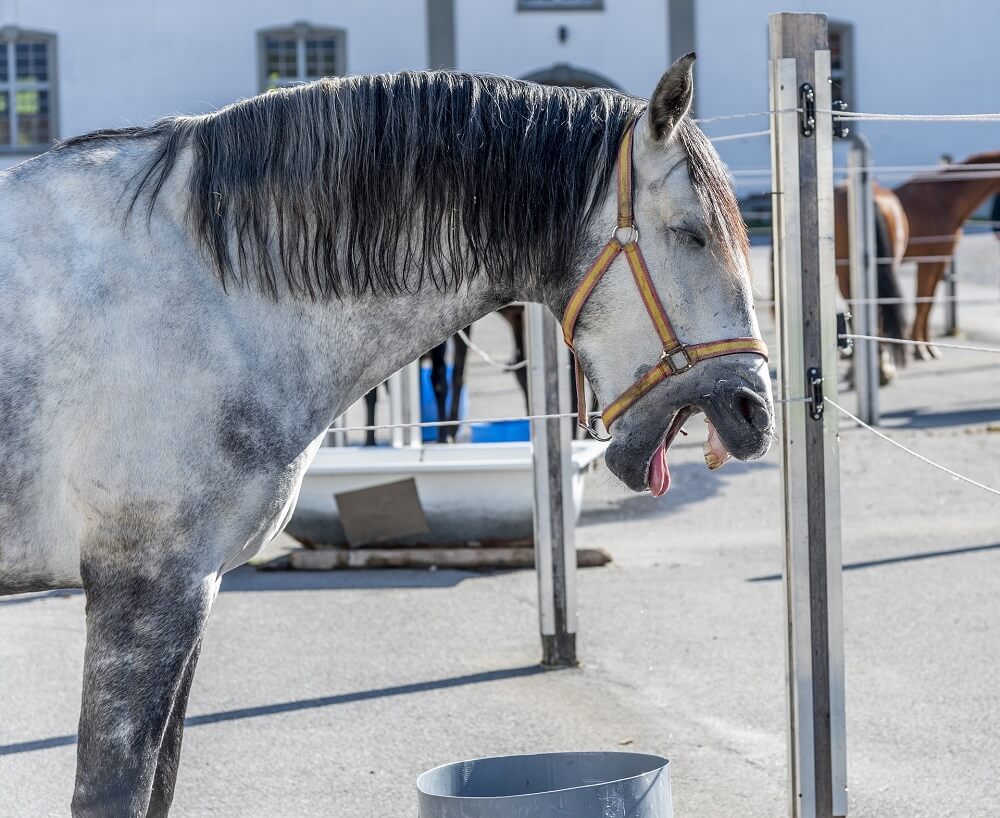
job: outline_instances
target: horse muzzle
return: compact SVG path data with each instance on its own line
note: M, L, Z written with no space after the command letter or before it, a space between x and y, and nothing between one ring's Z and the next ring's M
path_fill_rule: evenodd
M732 381L722 380L717 383L710 398L704 401L702 408L713 425L726 449L732 456L740 460L752 460L761 457L768 451L774 432L774 417L772 400L768 389L754 388L743 383L741 379Z
M656 495L663 493L669 485L668 449L689 416L702 411L710 422L709 435L714 435L713 443L724 448L726 454L740 460L755 460L767 452L774 435L774 414L767 368L764 363L736 371L719 361L716 365L706 362L703 371L694 370L677 377L668 392L665 383L623 415L614 426L612 440L605 454L606 465L626 486L635 491L651 490Z

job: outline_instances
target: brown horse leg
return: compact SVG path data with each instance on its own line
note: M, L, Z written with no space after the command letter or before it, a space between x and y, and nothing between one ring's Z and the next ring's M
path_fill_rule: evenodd
M912 336L913 340L919 342L914 351L914 357L918 360L926 360L940 357L940 352L930 344L929 318L932 306L932 301L936 288L944 273L946 265L942 262L929 262L917 264L917 293L918 301L916 307Z

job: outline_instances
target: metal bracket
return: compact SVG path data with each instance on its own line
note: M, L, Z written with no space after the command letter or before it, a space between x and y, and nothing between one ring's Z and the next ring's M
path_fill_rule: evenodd
M809 393L810 415L813 420L820 420L823 416L824 406L823 383L823 378L820 368L812 367L807 370Z
M799 89L799 106L800 110L799 114L800 130L802 136L809 137L814 134L816 126L816 99L815 90L810 83L803 83Z
M847 323L852 317L851 312L838 312L836 317L837 343L838 348L842 350L849 350L853 348L854 344L853 339L845 337L848 334L847 329Z
M845 124L846 120L834 114L832 118L832 130L834 138L845 139L849 137L850 133L850 128ZM849 109L846 100L832 100L831 109L836 112L845 112Z

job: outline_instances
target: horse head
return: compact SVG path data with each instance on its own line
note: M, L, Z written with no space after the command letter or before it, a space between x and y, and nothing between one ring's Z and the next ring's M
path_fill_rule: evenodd
M689 416L704 411L710 428L705 460L712 469L732 456L742 460L758 458L767 451L773 435L774 419L769 374L751 293L747 233L723 165L708 139L688 117L693 91L693 53L677 61L661 78L648 106L624 135L614 184L610 185L588 228L594 252L586 254L573 278L576 289L563 306L563 328L604 410L602 417L612 440L605 456L608 467L631 489L660 495L670 486L666 450Z

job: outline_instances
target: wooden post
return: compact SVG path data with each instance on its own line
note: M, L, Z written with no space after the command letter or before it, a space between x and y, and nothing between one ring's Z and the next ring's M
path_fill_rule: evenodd
M825 14L770 14L770 73L771 99L772 115L772 167L776 217L774 223L780 395L787 396L816 395L812 403L794 402L784 405L781 439L783 477L786 617L791 797L790 811L793 818L825 818L847 815L844 713L842 600L839 513L838 415L825 404L824 397L836 398L837 373L835 260L834 256L830 61Z
M576 664L576 584L575 517L572 493L571 418L531 420L534 487L534 540L536 572L538 581L541 633L543 653L542 664L548 666L571 666ZM530 415L566 413L570 411L568 356L555 320L547 309L537 304L526 304L526 314L529 402Z
M871 154L869 144L863 135L852 134L852 146L848 159L848 208L850 283L852 297L855 301L850 308L855 334L877 336L877 252ZM871 425L878 425L879 418L879 341L857 340L854 345L853 368L859 418Z

